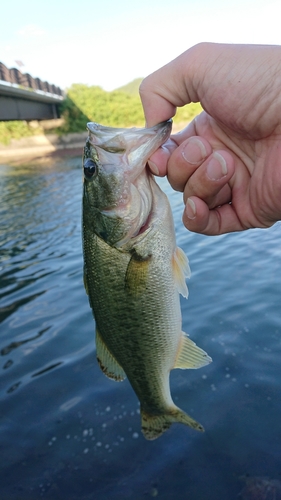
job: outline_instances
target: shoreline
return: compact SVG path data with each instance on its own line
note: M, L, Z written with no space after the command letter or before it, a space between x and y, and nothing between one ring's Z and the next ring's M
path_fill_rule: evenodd
M20 164L32 161L44 161L56 157L73 157L82 155L88 132L86 131L81 133L72 133L61 136L58 136L54 134L46 135L41 134L24 138L17 140L13 139L9 145L7 146L0 144L0 164Z

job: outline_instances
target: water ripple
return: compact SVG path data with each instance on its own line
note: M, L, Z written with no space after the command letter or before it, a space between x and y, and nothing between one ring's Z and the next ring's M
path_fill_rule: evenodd
M235 500L242 488L239 478L244 475L278 478L280 467L281 364L280 274L280 223L270 229L210 238L190 233L182 226L182 194L173 192L165 179L158 180L172 203L178 243L189 257L192 274L189 284L189 300L181 299L184 331L213 357L213 363L199 370L173 370L171 374L172 395L176 403L205 425L205 434L196 433L182 426L174 426L159 440L147 443L141 436L138 401L127 381L117 385L102 375L95 358L94 323L83 287L81 237L81 160L77 158L46 165L0 166L1 225L0 232L0 363L0 405L2 457L0 476L2 497L12 500L73 499L115 500L158 496L162 500L194 498Z

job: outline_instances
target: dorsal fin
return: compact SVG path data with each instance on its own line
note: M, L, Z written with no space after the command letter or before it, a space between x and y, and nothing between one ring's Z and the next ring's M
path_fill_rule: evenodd
M183 331L180 346L174 368L187 369L196 369L204 366L212 362L212 360L205 351L200 348L190 339L188 337Z
M106 376L116 381L121 381L125 379L126 375L123 369L110 352L107 347L96 328L96 351L97 359L101 369Z
M188 289L186 283L186 278L190 278L190 274L191 274L188 260L183 250L177 247L174 252L172 260L172 264L175 282L178 290L186 299L188 296Z

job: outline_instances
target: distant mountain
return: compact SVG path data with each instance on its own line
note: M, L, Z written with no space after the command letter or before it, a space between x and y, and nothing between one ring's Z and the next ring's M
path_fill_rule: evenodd
M137 96L139 92L139 86L143 78L137 78L125 85L114 90L119 91L135 96Z

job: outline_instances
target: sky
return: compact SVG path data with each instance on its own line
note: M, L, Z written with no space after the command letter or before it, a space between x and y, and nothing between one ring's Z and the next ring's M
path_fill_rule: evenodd
M49 0L43 3L38 0L4 0L1 6L0 61L10 68L15 66L22 71L66 89L75 83L99 86L108 91L115 89L139 77L144 77L165 64L192 46L202 41L232 43L281 44L280 16L281 12L280 0L112 0Z

